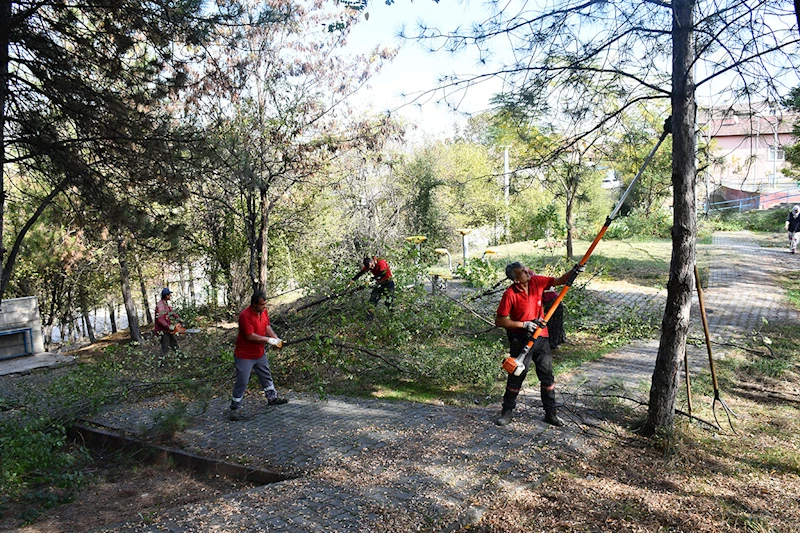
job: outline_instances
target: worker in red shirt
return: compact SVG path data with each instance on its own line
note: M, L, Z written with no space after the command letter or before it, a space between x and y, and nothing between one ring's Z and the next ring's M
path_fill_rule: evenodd
M371 273L375 282L375 286L372 291L369 301L370 306L367 312L367 317L370 321L373 317L374 310L382 296L386 295L385 304L389 310L391 310L394 298L395 283L393 279L391 270L386 260L374 257L364 257L362 269L351 280L355 281L367 272Z
M266 295L259 291L253 294L250 306L246 308L240 313L238 321L238 333L235 346L234 355L236 378L230 408L230 419L235 420L241 419L243 398L252 371L255 370L268 402L270 406L286 404L289 400L282 398L278 398L277 392L273 382L268 359L265 352L265 346L269 344L278 348L282 348L282 340L276 335L271 326L266 308Z
M155 309L155 316L154 333L159 338L162 356L166 356L171 348L174 352L178 350L178 344L176 334L178 324L182 319L172 308L169 303L172 292L169 288L163 288L161 292L161 298L157 303Z
M516 406L516 400L531 363L535 364L536 373L540 381L541 400L545 411L545 421L551 425L564 426L557 414L552 367L552 361L547 328L543 321L544 315L542 303L543 292L548 288L569 283L571 277L583 271L585 267L579 264L559 278L537 275L517 261L508 265L505 271L506 275L513 283L503 294L496 313L495 325L506 329L510 344L510 354L513 359L519 355L537 328L542 327L542 331L527 354L523 362L525 369L520 375L509 374L500 417L495 421L497 425L505 426L511 422L513 410Z

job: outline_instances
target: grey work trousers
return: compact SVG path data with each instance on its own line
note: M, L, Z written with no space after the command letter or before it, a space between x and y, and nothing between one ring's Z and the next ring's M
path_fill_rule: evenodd
M255 370L256 374L268 400L275 400L277 397L277 392L274 385L267 356L265 355L258 359L245 359L234 357L235 362L236 378L232 396L232 400L237 403L242 401L252 371Z

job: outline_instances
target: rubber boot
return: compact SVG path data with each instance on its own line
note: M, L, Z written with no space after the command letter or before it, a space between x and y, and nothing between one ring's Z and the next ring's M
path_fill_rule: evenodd
M503 409L501 413L500 417L495 420L496 425L501 426L509 425L512 419L513 409Z
M558 417L555 409L551 410L546 410L546 414L543 420L549 424L559 427L565 426L564 425L563 421Z

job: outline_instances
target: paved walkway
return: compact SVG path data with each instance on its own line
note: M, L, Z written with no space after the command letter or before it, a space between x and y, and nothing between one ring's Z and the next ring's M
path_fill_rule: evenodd
M469 408L334 397L323 400L307 395L291 394L289 405L268 408L262 398L248 396L246 407L252 418L234 423L226 420L227 398L214 399L204 412L196 405L192 426L178 435L186 450L285 473L293 479L170 510L147 521L120 524L101 531L127 532L244 531L306 532L407 531L451 531L481 519L483 501L543 482L553 464L585 452L592 443L586 428L601 421L602 413L587 408L580 399L582 390L616 385L646 393L652 373L658 341L634 343L595 362L584 364L558 386L568 426L558 429L543 424L537 386L524 390L514 424L503 429L492 424L500 405ZM800 322L800 315L786 306L781 291L769 281L769 275L800 264L800 257L776 250L762 250L744 232L716 235L712 246L716 259L711 266L706 304L715 338L746 333L760 324L762 319ZM120 406L93 419L96 423L138 433L153 424L153 416L165 403L155 400L147 404ZM666 293L623 284L611 291L599 284L588 287L611 304L642 309L663 309ZM704 346L689 348L693 366L707 359ZM693 308L693 337L701 331Z
M748 231L736 232L719 232L714 234L711 246L698 253L710 253L710 261L707 286L704 290L704 300L712 343L727 343L733 337L745 335L761 328L765 322L794 322L800 324L800 315L786 300L785 291L776 284L772 277L800 269L800 256L789 254L788 249L760 248ZM643 402L647 399L659 343L658 339L635 342L596 362L585 364L572 374L572 380L564 394L575 393L575 402L581 391L613 387L640 392ZM655 311L661 316L666 302L666 291L647 288L632 290L624 285L607 289L598 284L591 284L589 290L598 292L596 298L618 308L638 309L643 314ZM690 339L701 341L700 345L687 344L690 375L709 367L697 296L694 292L691 313ZM721 351L718 345L712 344L712 353Z

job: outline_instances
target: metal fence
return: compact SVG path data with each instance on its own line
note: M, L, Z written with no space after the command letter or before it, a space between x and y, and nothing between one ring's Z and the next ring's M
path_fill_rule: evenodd
M800 189L791 189L791 190L768 193L757 194L753 196L738 199L706 203L705 212L716 211L722 212L734 210L738 212L743 212L755 209L767 209L777 205L793 203L800 203Z

